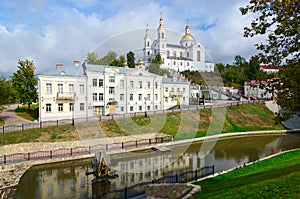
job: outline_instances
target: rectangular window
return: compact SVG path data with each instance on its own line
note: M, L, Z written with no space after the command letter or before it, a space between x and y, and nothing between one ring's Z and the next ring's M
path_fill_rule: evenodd
M103 97L103 93L99 93L99 101L103 101L104 100Z
M103 87L103 79L99 79L99 81L98 84L99 82L99 87Z
M114 83L115 81L115 76L109 76L109 81L110 83Z
M97 87L97 79L93 79L93 87Z
M168 92L168 87L165 87L165 92Z
M155 89L158 89L158 82L155 82Z
M155 94L155 100L158 100L158 94Z
M120 94L120 101L124 101L124 94Z
M133 89L134 87L134 82L132 81L130 81L130 88Z
M180 52L180 58L182 58L182 52Z
M80 103L80 111L84 111L84 103Z
M51 104L46 104L46 112L51 112Z
M130 101L133 101L133 94L130 94Z
M147 82L147 88L150 89L150 84L151 86L150 82Z
M185 102L185 97L183 97L183 102Z
M139 94L138 99L140 101L142 101L142 94Z
M183 88L183 92L185 92L185 90L187 89Z
M139 106L139 111L142 111L142 106Z
M93 93L93 101L97 101L97 93Z
M46 93L48 94L52 94L52 84L50 83L46 83Z
M63 103L59 103L58 106L58 112L63 112Z
M130 111L134 111L133 106L130 106Z
M142 81L139 81L139 88L142 88Z
M148 104L147 108L148 112L150 110L150 106Z
M158 108L157 104L156 106L155 104L155 110L159 109Z
M174 51L174 56L176 59L176 51Z
M120 107L121 112L124 112L124 107L122 107L124 106Z
M109 94L115 94L115 88L113 87L109 87Z
M174 88L173 89L172 87L171 92L174 92Z
M187 57L189 57L189 52L187 52Z
M168 97L165 97L165 102L168 102Z
M120 80L120 89L124 89L124 80Z
M63 93L63 84L58 84L58 93Z
M69 91L70 93L74 93L75 89L74 88L74 84L69 84Z
M150 99L151 95L149 94L147 94L147 100L150 100L151 98Z
M80 84L80 94L84 94L84 85L82 84Z
M200 51L197 51L197 61L200 61Z
M177 88L177 92L179 93L180 92L180 88Z
M69 110L70 112L74 111L74 103L69 103Z

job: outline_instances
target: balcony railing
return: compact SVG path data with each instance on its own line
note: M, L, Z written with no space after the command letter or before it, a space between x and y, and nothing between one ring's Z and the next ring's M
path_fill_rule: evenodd
M58 93L57 94L57 99L60 100L74 100L75 98L75 92L60 92Z
M171 91L170 93L169 91L169 96L172 97L178 97L183 96L184 92L182 91Z

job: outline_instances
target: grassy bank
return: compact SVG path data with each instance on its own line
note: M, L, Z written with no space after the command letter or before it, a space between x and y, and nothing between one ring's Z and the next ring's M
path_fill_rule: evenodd
M300 176L300 150L282 154L266 160L247 166L219 176L195 183L202 186L202 192L197 194L192 198L265 198L299 198Z
M139 133L154 132L156 131L174 136L176 140L186 139L190 138L206 136L209 128L210 135L215 133L244 132L248 131L271 130L279 130L285 128L280 124L276 124L272 112L262 103L258 103L254 104L251 104L235 106L225 108L221 108L213 110L208 109L206 110L171 113L146 118L142 116L140 117L101 121L100 124L105 133L110 136L123 135L127 135ZM136 126L130 126L132 120L135 122ZM127 125L122 125L121 129L120 124L129 124ZM157 129L157 126L163 127ZM143 127L147 126L147 128Z
M38 119L38 105L34 104L33 103L30 107L30 108L29 110L27 105L25 106L21 106L19 107L15 110L17 115L23 118L28 120L33 121L37 119Z

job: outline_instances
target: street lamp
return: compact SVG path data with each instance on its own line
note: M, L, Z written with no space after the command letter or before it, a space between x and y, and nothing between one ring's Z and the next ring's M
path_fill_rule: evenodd
M146 102L148 98L146 97L144 97L145 101L145 117L147 117L146 104Z

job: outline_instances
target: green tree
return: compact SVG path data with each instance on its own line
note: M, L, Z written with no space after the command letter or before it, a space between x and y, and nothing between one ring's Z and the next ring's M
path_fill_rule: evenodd
M87 60L89 64L102 65L107 65L107 66L111 64L113 61L117 59L117 53L113 51L109 51L104 57L100 58L98 58L98 54L95 52L89 52L87 55L86 60Z
M127 54L127 63L128 67L133 68L135 67L135 56L133 52L131 51L130 50Z
M279 75L281 83L275 84L277 92L278 99L277 103L281 108L278 115L278 118L283 121L288 119L300 109L300 86L299 82L300 72L299 64L300 50L299 52L300 46L299 42L300 40L299 30L300 18L300 5L299 0L264 0L260 1L250 1L248 5L240 8L241 13L242 15L253 14L254 17L249 27L244 27L244 37L253 37L259 35L266 35L267 39L264 42L256 44L256 48L261 51L258 55L259 61L262 63L282 66Z
M4 77L0 76L0 91L1 95L0 100L0 104L5 104L12 103L16 101L16 94L14 88L13 88L11 80L8 80Z
M89 52L87 55L86 59L89 64L97 64L98 58L98 54L95 52Z
M23 61L21 60L18 61L18 69L12 76L12 83L16 91L17 96L19 101L24 104L28 104L28 109L30 109L30 105L37 100L37 89L36 87L37 83L37 79L35 78L34 71L35 71L34 62L27 59Z
M125 64L126 60L124 56L123 55L118 58L120 59L117 59L113 60L110 64L110 66L114 66L123 67Z
M169 71L165 69L161 69L160 67L163 62L161 56L159 52L151 62L150 66L148 67L148 71L155 74L162 75L168 75L166 76L171 77L171 75Z

